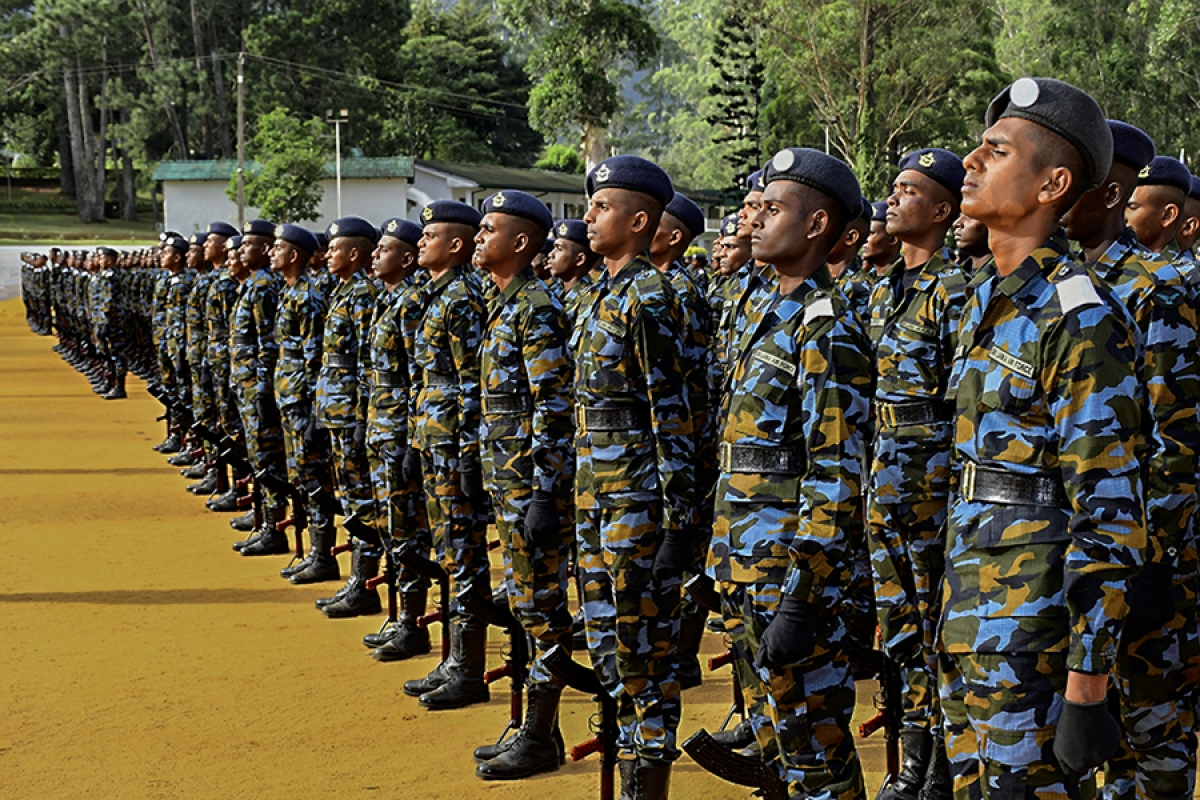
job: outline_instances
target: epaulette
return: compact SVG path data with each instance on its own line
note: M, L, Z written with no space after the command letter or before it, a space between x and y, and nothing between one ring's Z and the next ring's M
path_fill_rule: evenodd
M1088 270L1082 264L1074 267L1063 266L1055 274L1056 279L1054 283L1058 301L1063 312L1067 313L1079 308L1097 305L1101 305L1103 301L1097 291Z
M533 308L537 308L553 306L553 301L547 292L537 289L533 289L526 292L525 295L528 301Z
M833 318L835 314L834 306L832 298L826 294L820 293L812 296L806 304L804 309L803 324L808 325L816 320L824 318Z

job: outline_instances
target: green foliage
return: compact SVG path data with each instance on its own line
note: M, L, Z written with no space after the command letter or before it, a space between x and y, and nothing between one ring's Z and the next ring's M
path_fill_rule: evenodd
M577 149L563 144L554 144L549 146L535 164L535 168L540 169L575 174L581 174L585 172L585 164Z
M276 108L259 118L251 150L257 165L245 178L245 197L247 206L258 207L263 218L282 223L293 223L315 219L323 191L320 182L325 176L324 168L328 155L327 133L320 119L303 121L292 116L283 108ZM236 175L231 178L226 194L236 203L237 191Z

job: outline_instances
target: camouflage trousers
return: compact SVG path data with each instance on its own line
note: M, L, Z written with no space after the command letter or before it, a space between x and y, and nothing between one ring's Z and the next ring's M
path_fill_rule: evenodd
M191 363L192 389L192 411L195 421L215 430L220 424L220 413L218 399L211 385L202 385L200 381L202 363ZM215 461L217 455L216 446L209 442L203 441L202 446L209 462Z
M332 492L332 480L329 465L329 453L328 438L323 430L320 435L322 445L314 452L304 445L304 436L313 412L310 404L292 404L281 410L280 414L284 440L288 481L308 492ZM309 525L313 528L329 526L335 521L315 502L308 502L306 506Z
M765 759L772 760L781 778L789 784L789 791L814 800L860 800L865 797L864 777L850 728L856 697L848 655L835 642L817 635L821 645L809 659L775 670L753 668L762 634L775 616L782 597L780 584L766 579L752 584L722 584L722 593L728 616L734 616L734 629L741 623L743 642L738 648L755 677L754 696L761 692L766 698L766 717L751 718ZM739 609L733 600L739 592L744 599Z
M1174 583L1176 611L1172 619L1163 625L1150 628L1127 617L1121 636L1110 695L1118 704L1124 736L1119 751L1105 766L1105 785L1100 795L1107 800L1183 800L1192 798L1195 786L1197 739L1196 727L1197 663L1200 658L1197 630L1196 552L1194 546L1183 547L1179 558Z
M367 548L366 554L374 556L382 555L382 543L376 528L376 511L373 485L371 480L366 448L355 443L353 427L330 429L331 451L331 462L336 495L346 517L354 516L366 525L371 539L359 542Z
M662 762L676 761L680 754L676 741L681 712L680 686L675 673L675 648L679 633L681 580L655 581L651 570L661 541L659 526L661 510L657 504L639 504L607 509L579 509L576 514L579 569L583 582L585 626L590 660L602 683L618 702L618 754L624 759L639 757Z
M368 441L367 453L380 528L388 531L394 547L410 541L415 542L422 556L428 556L432 543L424 497L419 486L404 481L401 466L406 447L405 441L393 439L375 442ZM401 593L422 591L428 588L429 582L401 564L397 573L397 591Z
M249 463L258 471L265 471L282 480L286 474L286 462L282 431L278 425L266 425L259 417L256 406L259 389L256 384L235 384L238 408L244 433ZM271 508L280 508L286 506L288 498L276 491L263 487L263 501Z
M424 490L429 526L440 564L450 577L453 598L463 589L474 584L485 588L489 582L489 564L487 542L487 520L486 509L477 509L461 490L457 452L436 448L423 450L421 458L424 478ZM452 616L468 619L456 598L452 599Z
M524 518L533 496L529 488L494 487L492 493L493 507L496 511L496 529L502 544L505 586L511 611L534 641L537 656L531 663L528 681L529 686L550 682L551 676L540 663L540 656L559 643L570 651L571 615L567 608L567 573L569 546L574 538L574 516L573 499L559 492L558 503L562 524L556 548L544 548L524 535Z
M956 653L943 657L940 673L940 696L946 749L950 764L955 800L1063 800L1092 798L1095 792L1094 779L1070 794L1053 752L1053 743L1067 679L1066 653Z
M720 585L721 610L724 629L733 647L734 657L731 665L744 696L747 720L755 732L763 728L774 731L767 709L767 693L765 684L760 680L751 658L746 657L751 648L747 637L745 622L746 585L723 581ZM768 739L763 751L767 758L772 758L777 750L773 735L763 736Z

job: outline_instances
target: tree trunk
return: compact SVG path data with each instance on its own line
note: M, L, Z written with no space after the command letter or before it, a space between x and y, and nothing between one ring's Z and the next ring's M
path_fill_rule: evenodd
M189 152L186 136L173 103L168 102L164 109L165 114L175 139L175 145L178 152L177 157L181 160L189 160ZM160 69L157 49L151 28L149 12L144 2L138 4L138 9L141 15L143 24L143 31L152 67L156 73Z
M203 63L203 37L197 10L196 0L190 0L190 8L194 50L194 58L202 111L201 118L202 137L204 144L204 159L211 159L214 147L214 141L212 127L212 113L211 90L206 85L206 73Z
M606 138L606 127L590 123L585 123L583 138L583 153L587 171L591 171L594 167L609 156Z
M96 192L96 200L100 208L102 217L104 216L106 193L106 171L108 144L107 138L110 112L107 106L108 92L107 61L107 36L101 36L101 53L102 69L100 77L101 83L99 110L99 134L96 150L98 155L94 188Z
M93 172L88 158L87 145L90 138L90 119L86 118L80 105L81 93L86 90L81 88L75 70L65 63L63 71L65 101L70 142L71 158L79 218L83 223L91 223L103 220L102 211L98 216L94 207L94 193L92 189ZM65 39L70 37L65 25L60 27L60 35ZM85 131L85 124L89 130Z
M60 179L60 190L62 194L73 197L76 193L74 169L71 151L71 140L67 123L62 115L58 115L56 127L58 139L58 159Z
M122 221L137 221L136 192L136 184L132 158L127 149L123 148L121 155L123 198Z
M224 81L221 61L219 55L219 41L215 25L210 19L210 30L213 46L211 58L213 71L215 101L221 151L221 159L233 159L233 148L231 134L231 128L228 91Z

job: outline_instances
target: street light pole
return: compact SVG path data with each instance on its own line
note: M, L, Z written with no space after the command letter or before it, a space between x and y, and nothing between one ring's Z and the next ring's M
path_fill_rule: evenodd
M327 110L326 122L335 125L335 175L337 206L337 213L338 219L342 217L341 167L340 138L340 126L348 121L348 109L341 109L336 117L331 110Z
M237 96L237 170L236 174L238 229L241 230L245 221L244 148L244 50L238 53Z

